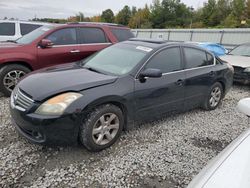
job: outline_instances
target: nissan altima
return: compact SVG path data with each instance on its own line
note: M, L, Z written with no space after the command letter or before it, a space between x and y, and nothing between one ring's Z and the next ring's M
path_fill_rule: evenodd
M79 140L89 151L100 151L110 146L116 142L122 131L140 120L152 117L159 117L170 112L181 110L186 110L200 106L206 110L215 110L232 85L233 77L233 69L231 65L217 58L211 53L199 47L189 44L137 39L131 40L114 45L103 50L82 61L43 69L29 74L18 83L11 95L10 110L13 123L20 134L36 144L52 144L75 143Z

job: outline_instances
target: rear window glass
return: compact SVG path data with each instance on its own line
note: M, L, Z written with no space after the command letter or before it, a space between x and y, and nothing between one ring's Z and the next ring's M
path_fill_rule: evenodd
M15 23L0 23L0 35L5 36L14 36L15 34Z
M200 67L210 65L211 62L210 63L208 60L207 53L204 51L197 49L185 47L184 50L184 52L186 60L186 67L187 69ZM210 60L211 61L211 58Z
M132 38L136 37L134 35L130 30L126 29L118 29L116 28L114 29L115 28L111 29L111 32L114 34L117 39L117 40L121 42L121 41L125 41L131 38Z
M78 37L81 45L82 44L99 43L106 43L107 41L106 37L104 33L101 29L95 28L79 28L78 31Z
M42 26L43 25L31 24L27 24L21 23L20 26L21 31L21 35L25 35L38 28Z

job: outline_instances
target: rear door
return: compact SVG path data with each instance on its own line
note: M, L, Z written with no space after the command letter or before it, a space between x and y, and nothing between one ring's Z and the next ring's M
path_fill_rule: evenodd
M76 29L74 28L64 28L56 31L48 35L48 36L44 38L47 39L51 40L54 45L50 48L42 48L38 47L38 61L41 67L48 66L50 66L58 64L67 63L77 61L81 59L79 46L77 41L76 34Z
M160 115L167 112L177 110L181 108L184 104L184 100L185 93L184 88L185 76L185 72L183 71L183 67L181 54L179 46L171 47L163 50L158 53L153 57L148 62L143 69L144 70L148 68L159 69L163 72L162 78L147 78L145 82L142 82L138 79L135 80L135 91L136 115L138 119Z
M89 27L78 27L77 30L77 36L79 43L79 51L80 49L79 55L80 55L82 59L87 57L92 54L105 48L112 44L111 43L107 37L105 33L101 28Z
M187 47L183 47L183 51L185 62L186 81L185 86L186 104L189 109L193 106L197 106L203 102L211 87L215 81L216 74L215 69L215 60L213 55L197 48Z

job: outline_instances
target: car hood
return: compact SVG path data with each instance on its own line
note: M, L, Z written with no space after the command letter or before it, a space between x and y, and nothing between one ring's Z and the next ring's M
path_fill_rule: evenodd
M20 44L12 42L0 42L0 49L5 48L13 48L23 46L23 44Z
M228 55L224 55L226 56L220 56L221 59L231 64L231 65L240 67L245 68L250 67L250 57L240 56Z
M243 133L235 140L206 166L192 181L187 188L208 188L223 187L246 188L250 188L250 162L249 158L250 154L250 129Z
M37 101L41 101L56 94L71 91L79 91L99 86L109 84L114 82L118 78L115 76L111 76L98 73L83 68L76 63L71 64L52 67L42 69L34 72L28 75L18 83L17 87L32 97L33 100Z

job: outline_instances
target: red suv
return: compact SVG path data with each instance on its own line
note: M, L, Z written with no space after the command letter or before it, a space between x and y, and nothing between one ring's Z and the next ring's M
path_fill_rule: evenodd
M20 78L29 72L38 69L49 66L77 61L87 57L95 52L103 49L112 44L134 37L133 33L126 27L114 24L98 23L69 23L71 24L57 25L49 25L43 26L17 40L10 43L0 43L0 91L4 93L8 97Z

